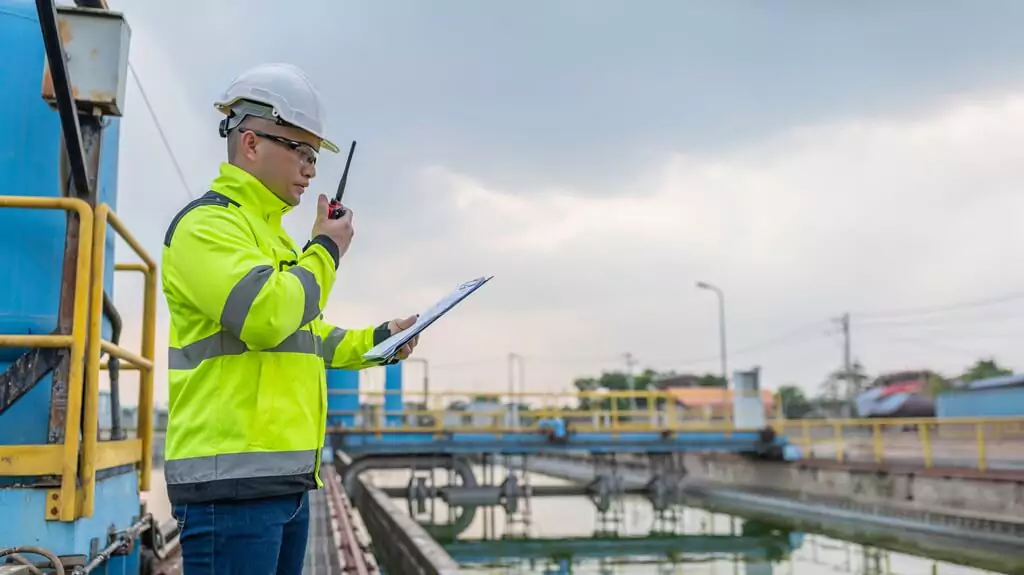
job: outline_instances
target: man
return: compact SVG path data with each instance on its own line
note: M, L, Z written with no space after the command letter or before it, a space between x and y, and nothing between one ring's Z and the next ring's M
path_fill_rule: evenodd
M169 499L180 526L185 575L301 574L308 527L307 490L323 487L318 476L326 423L326 366L356 370L371 366L361 358L373 345L412 325L416 316L360 329L345 330L325 323L322 313L336 279L337 266L353 240L353 211L330 220L327 197L320 195L309 241L300 249L285 232L280 219L299 203L315 173L319 150L339 151L325 136L324 107L315 88L297 67L273 64L255 67L236 78L216 106L225 116L219 131L227 139L228 157L205 195L187 205L172 221L164 239L162 284L170 310L169 397L165 474ZM416 344L415 340L400 351L399 359L407 358Z

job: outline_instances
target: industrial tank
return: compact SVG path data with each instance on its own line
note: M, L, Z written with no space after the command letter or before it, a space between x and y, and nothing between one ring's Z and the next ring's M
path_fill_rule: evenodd
M63 146L59 115L41 96L45 56L35 5L27 0L0 0L0 49L4 62L0 69L0 144L0 195L58 197L63 194L60 161ZM0 254L4 268L0 273L0 334L47 334L56 330L64 254L66 215L62 211L0 208ZM0 416L0 444L47 444L47 434L51 378L49 374ZM116 211L117 172L119 125L116 118L110 118L103 134L98 196ZM113 298L114 233L108 229L105 283L107 293ZM0 372L4 371L25 349L0 348ZM109 321L104 320L104 337L109 339L111 331Z

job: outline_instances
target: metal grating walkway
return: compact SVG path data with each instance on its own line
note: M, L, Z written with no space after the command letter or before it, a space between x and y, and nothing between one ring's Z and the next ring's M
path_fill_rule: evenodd
M342 573L337 550L333 537L332 523L325 489L318 489L309 492L310 516L309 535L302 575L338 575Z

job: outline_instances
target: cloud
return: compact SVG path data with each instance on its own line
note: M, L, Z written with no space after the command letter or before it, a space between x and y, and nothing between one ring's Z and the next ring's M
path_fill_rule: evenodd
M362 149L350 195L357 214L357 238L343 265L326 316L343 326L362 326L418 311L468 277L494 273L496 280L428 331L421 348L432 363L435 388L504 389L507 352L527 355L527 386L533 390L564 389L574 376L622 365L621 353L632 351L644 366L717 370L717 311L711 294L694 289L696 279L718 284L726 291L730 350L812 323L799 337L730 358L733 368L761 363L769 385L792 379L810 387L840 363L841 352L828 319L846 311L898 308L975 298L1012 290L1024 277L1008 264L1024 233L1015 221L1024 200L1017 189L1024 180L1024 97L1017 93L978 92L890 115L868 116L855 107L842 107L842 120L826 119L751 140L719 139L712 150L694 144L713 135L677 118L661 131L649 122L629 141L646 163L611 164L607 146L573 145L574 140L602 141L602 132L553 137L553 145L527 146L544 161L515 156L516 129L508 127L510 137L495 136L496 125L486 124L486 137L459 123L451 110L429 121L419 118L430 105L462 110L455 81L436 101L396 104L351 120L362 132L384 123ZM241 55L251 43L218 41L230 52L203 55L205 67L185 70L158 39L157 18L141 8L132 12L132 58L195 195L201 191L223 156L222 141L212 135L216 118L208 102L246 62ZM118 210L154 256L158 257L163 230L187 199L133 80L129 80L129 117L124 120ZM956 332L924 336L929 345L895 341L910 332L858 331L855 320L854 351L872 371L925 363L952 370L972 360L974 352L990 350L1008 361L1020 361L1007 341ZM167 313L161 296L158 336L158 397L166 398L164 355ZM287 229L301 244L314 214L309 201L286 219ZM116 296L130 323L140 307L139 288L119 280ZM295 46L262 43L252 61L282 59ZM321 88L332 97L355 97L340 82L322 81ZM328 189L343 160L330 159L318 184ZM334 61L309 62L317 77L329 77ZM487 100L489 121L496 122L499 100ZM368 87L359 97L370 103L384 96ZM356 67L365 75L381 67L368 61ZM772 129L801 115L791 109ZM451 147L472 146L472 153L452 154ZM759 107L746 115L777 117ZM829 118L820 105L808 117ZM507 175L540 165L522 178ZM539 114L531 120L539 126L551 119ZM714 94L700 93L700 101L715 101ZM202 18L211 28L223 18ZM935 352L943 344L961 352ZM670 135L686 130L685 142ZM741 120L721 120L734 128Z
M431 331L429 354L441 362L468 357L467 349L497 358L510 351L556 357L594 350L609 365L619 353L630 350L643 362L659 359L665 368L695 356L709 356L699 367L714 370L717 346L713 300L692 286L700 278L725 288L732 345L768 337L817 320L822 328L778 348L735 359L733 367L763 361L769 382L792 379L813 386L841 360L835 339L827 337L827 319L849 310L898 308L984 297L1010 290L1024 283L1024 274L1006 265L1004 258L1024 239L1024 229L1016 224L1024 199L1017 191L1024 178L1024 95L1009 94L956 102L909 117L868 118L800 127L708 159L668 153L660 170L635 178L650 186L650 193L636 194L636 185L618 195L604 196L555 185L529 192L495 187L465 171L434 165L422 170L420 192L433 198L429 220L441 222L426 238L396 233L395 242L415 243L417 249L388 255L387 273L399 281L374 287L374 304L424 285L441 286L464 278L453 271L495 273L497 277L460 316L442 320L476 334L472 342L445 346L445 332ZM874 371L908 367L923 360L912 345L876 332L855 336L855 352ZM562 386L582 369L568 360L561 368L529 379L533 390ZM449 383L469 385L476 380L502 381L500 359L472 374L463 369ZM973 359L972 350L926 357L938 369L957 370ZM1010 361L1022 360L1005 341L985 341L982 347ZM472 319L487 313L486 329Z

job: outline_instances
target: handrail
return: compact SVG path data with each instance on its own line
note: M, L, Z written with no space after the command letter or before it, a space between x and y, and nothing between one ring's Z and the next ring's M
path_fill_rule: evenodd
M654 401L666 394L662 391L557 393L507 393L431 392L432 407L427 408L416 390L395 391L329 389L330 398L358 396L358 401L344 401L346 409L332 405L328 412L328 432L380 437L412 433L429 433L435 437L463 433L487 433L497 436L538 434L553 429L550 420L559 420L573 434L671 433L744 433L757 430L740 428L727 408L720 417L710 417L706 410L686 409L672 401ZM933 469L938 467L989 471L1024 467L1024 448L1015 448L1024 437L1024 416L992 417L817 419L794 420L770 416L766 408L764 424L799 448L805 459L850 461L880 465L901 464ZM590 400L609 397L647 397L647 405L632 410L619 407L621 402ZM514 416L511 403L523 404L522 397L540 398L543 405L520 408ZM475 397L483 400L464 410L453 406L449 399L471 400ZM402 395L401 406L392 407L385 398ZM483 398L498 399L492 403Z
M89 285L91 266L90 254L94 229L94 217L91 206L83 200L75 198L0 196L0 208L55 209L75 212L79 219L79 238L74 286L73 317L70 350L64 441L60 468L61 482L58 500L51 503L59 508L59 516L62 521L71 521L75 519L77 494L76 483L78 474L80 417L82 409L83 366L80 360L84 356L87 330ZM12 342L56 347L56 338L63 342L67 336L9 336L5 338L0 337L0 346L10 346ZM8 448L0 447L0 455Z
M98 418L100 354L104 351L135 366L142 372L139 395L139 422L136 434L142 441L140 480L140 491L148 490L150 468L146 462L152 458L152 393L154 361L152 343L147 350L145 332L153 330L149 309L144 310L143 324L144 338L142 355L137 355L102 339L102 298L106 251L106 229L108 222L146 264L146 304L150 299L149 291L156 285L148 279L155 274L156 265L142 246L130 233L111 210L109 204L103 203L95 209L95 228L93 233L92 274L89 335L86 359L86 384L82 479L84 495L82 503L82 516L91 516L94 509L97 443L99 433Z
M57 209L75 212L79 218L79 238L74 284L73 321L70 335L0 335L0 347L27 347L70 348L64 442L60 444L0 446L0 476L21 475L61 475L60 489L48 494L46 518L68 521L92 515L94 509L95 477L97 470L135 463L141 463L139 486L141 491L149 491L152 462L152 442L153 381L156 313L156 263L106 203L94 208L83 200L75 198L0 196L0 208ZM143 317L142 353L136 354L102 339L102 301L106 246L106 226L108 222L145 263L116 265L115 270L143 272L145 279ZM98 442L98 420L100 355L103 351L121 359L141 371L138 426L135 439ZM85 429L79 446L80 427ZM80 480L82 497L77 493Z

